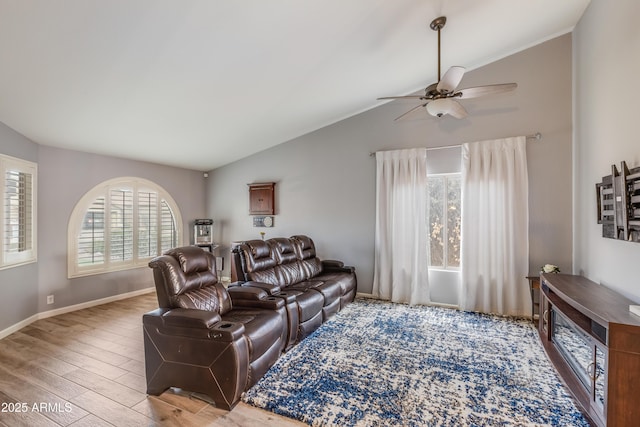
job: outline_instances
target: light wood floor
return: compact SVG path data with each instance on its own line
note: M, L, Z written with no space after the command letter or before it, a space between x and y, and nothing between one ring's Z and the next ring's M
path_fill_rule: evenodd
M178 390L170 390L157 397L146 395L142 325L142 314L158 307L155 292L140 296L37 321L0 341L0 425L7 426L131 426L300 426L304 424L240 403L230 413Z

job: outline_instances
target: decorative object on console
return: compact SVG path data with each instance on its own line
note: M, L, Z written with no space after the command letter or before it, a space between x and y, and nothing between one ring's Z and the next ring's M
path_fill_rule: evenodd
M266 183L258 183L248 184L249 188L249 215L275 215L275 199L274 195L275 191L275 182L268 182Z
M545 264L545 265L541 267L541 272L544 273L560 273L560 270L558 266L551 264Z
M596 184L597 200L597 211L598 223L602 225L602 237L640 242L640 167L629 169L624 161L622 161L620 171L612 164L612 175L604 176L601 183Z

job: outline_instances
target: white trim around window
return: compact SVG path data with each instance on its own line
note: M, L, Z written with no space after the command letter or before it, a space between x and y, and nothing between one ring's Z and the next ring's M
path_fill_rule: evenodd
M3 193L0 203L0 270L37 261L37 164L20 159L0 154L0 183Z
M151 181L135 177L120 177L103 182L86 193L76 205L70 217L68 228L68 277L72 278L142 267L146 266L150 259L173 247L179 246L183 238L183 231L181 214L175 201L166 190Z

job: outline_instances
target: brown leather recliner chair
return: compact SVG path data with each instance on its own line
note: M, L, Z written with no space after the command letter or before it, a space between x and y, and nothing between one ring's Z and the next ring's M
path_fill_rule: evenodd
M286 343L288 331L284 299L270 296L263 290L255 288L239 288L228 291L218 280L215 267L215 258L211 253L194 246L173 249L152 260L149 264L153 269L159 308L143 315L146 378L148 394L159 395L171 386L208 395L218 407L229 410L239 401L241 393L257 382L279 357Z

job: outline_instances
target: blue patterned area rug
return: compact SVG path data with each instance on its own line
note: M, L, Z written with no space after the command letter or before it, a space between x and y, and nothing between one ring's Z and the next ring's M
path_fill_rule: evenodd
M415 307L366 299L357 299L282 357L257 384L244 394L243 402L316 426L335 425L348 426L590 426L568 395L543 351L536 331L528 320L517 320L434 307Z

